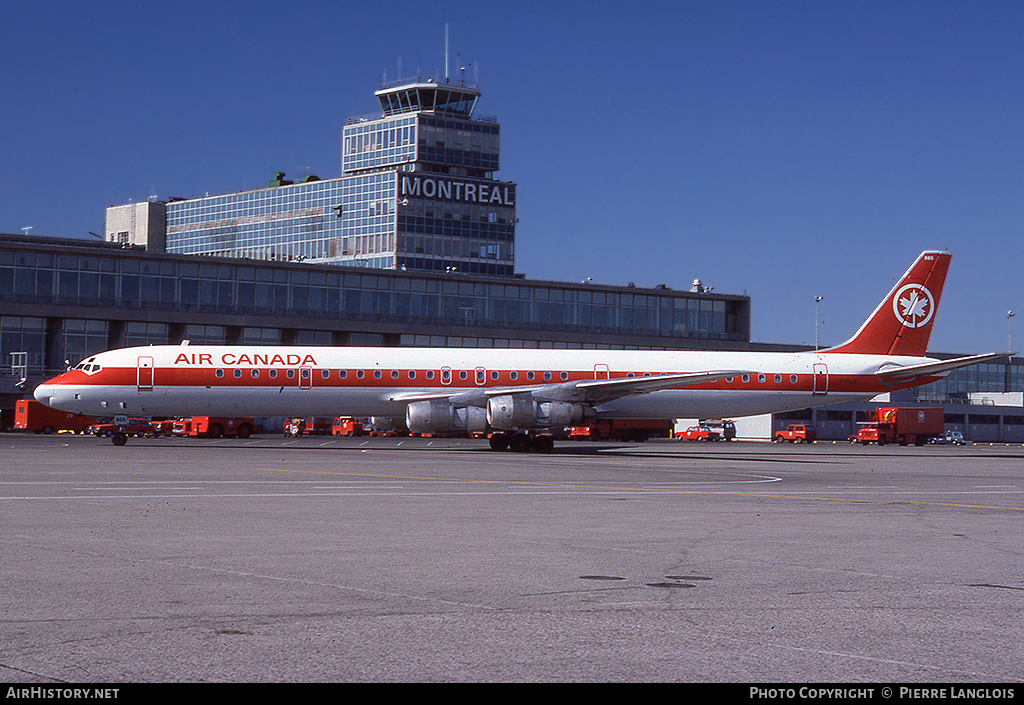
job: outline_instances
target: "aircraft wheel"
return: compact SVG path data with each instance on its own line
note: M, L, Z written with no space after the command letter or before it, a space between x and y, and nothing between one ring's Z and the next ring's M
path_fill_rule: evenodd
M534 439L533 447L536 452L543 453L549 453L553 451L554 445L554 439L550 436L539 436Z
M127 435L119 432L115 433L111 436L111 441L114 445L119 446L124 446L127 442Z
M530 437L524 433L516 433L509 439L509 448L514 452L524 452L529 450L532 444Z
M489 440L489 445L492 450L497 451L504 451L508 449L510 444L510 439L508 435L509 434L497 433L491 436Z

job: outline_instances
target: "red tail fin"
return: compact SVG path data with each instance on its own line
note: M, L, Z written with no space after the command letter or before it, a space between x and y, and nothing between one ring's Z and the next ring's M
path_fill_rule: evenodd
M852 338L844 344L823 352L854 353L923 356L926 351L940 296L951 257L949 253L926 251L921 254L906 273Z

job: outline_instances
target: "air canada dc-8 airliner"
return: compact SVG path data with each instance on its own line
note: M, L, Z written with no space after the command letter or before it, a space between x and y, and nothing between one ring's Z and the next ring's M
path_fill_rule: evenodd
M1004 357L1004 352L940 360L924 356L950 259L948 252L923 252L851 339L833 348L801 352L568 350L511 349L212 346L173 345L124 348L96 354L36 388L34 398L53 408L96 416L340 416L387 418L415 433L489 432L492 450L552 449L551 431L598 418L727 418L787 411L870 398L880 393L934 382L957 368Z

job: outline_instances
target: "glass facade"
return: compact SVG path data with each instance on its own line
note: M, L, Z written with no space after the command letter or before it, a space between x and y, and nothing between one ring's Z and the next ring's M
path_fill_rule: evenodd
M931 401L938 402L961 401L968 398L969 393L980 392L1000 393L1005 392L1024 392L1024 361L1015 358L1009 363L983 363L952 371L946 378L915 389L915 398L920 401Z
M559 344L577 348L603 337L600 347L688 347L695 341L748 341L750 301L746 297L652 289L565 284L479 276L367 270L357 268L163 255L114 247L35 246L0 241L0 307L3 362L10 352L28 351L32 368L56 367L110 347L173 343L187 338L195 344L355 344L364 340L369 344L431 345L438 339L451 346L543 347L545 339L570 336ZM42 308L50 312L44 317L27 313Z
M473 119L472 112L480 93L473 88L428 82L407 84L378 91L383 115L373 118L354 118L343 127L341 154L342 177L322 180L311 176L296 184L285 180L282 173L265 189L193 199L174 199L165 204L163 237L149 235L147 242L161 240L167 253L348 265L372 268L512 276L514 272L515 204L516 184L492 178L499 165L499 126L491 117ZM108 210L108 239L138 242L135 233L121 233L124 223L114 226L111 212L124 207Z

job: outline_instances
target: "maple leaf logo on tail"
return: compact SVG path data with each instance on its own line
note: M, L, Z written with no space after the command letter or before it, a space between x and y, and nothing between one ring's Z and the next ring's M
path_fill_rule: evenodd
M898 290L893 299L893 309L898 320L905 326L912 328L918 328L927 324L931 320L934 310L932 295L927 288L918 284L908 284Z
M854 336L844 343L820 352L916 356L924 356L950 260L950 254L937 251L924 251L920 255L882 300Z

